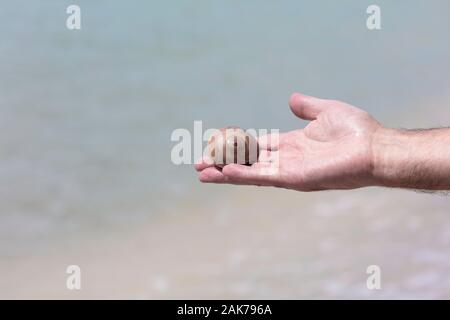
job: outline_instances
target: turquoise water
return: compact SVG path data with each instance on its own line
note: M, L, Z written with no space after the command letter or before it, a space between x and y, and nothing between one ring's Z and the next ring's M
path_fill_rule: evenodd
M384 122L393 125L421 105L447 94L450 83L449 1L376 1L382 7L382 30L370 32L365 26L366 8L373 1L137 1L77 1L82 11L82 31L70 31L65 28L66 8L73 1L3 1L0 11L0 191L0 252L4 256L32 249L55 237L135 223L172 209L183 214L187 198L195 199L208 189L199 185L191 166L175 166L170 162L171 132L178 127L192 130L194 120L202 120L204 127L220 127L231 124L243 127L290 130L306 124L291 116L286 100L293 91L344 100L362 107Z

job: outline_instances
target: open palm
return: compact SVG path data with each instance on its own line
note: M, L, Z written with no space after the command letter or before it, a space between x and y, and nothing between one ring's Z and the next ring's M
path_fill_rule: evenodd
M339 101L319 99L297 93L292 95L289 103L292 111L297 117L311 121L305 128L284 133L277 136L266 136L258 138L261 150L258 162L250 166L231 164L225 166L221 169L212 165L207 161L203 161L195 166L199 173L199 178L202 182L273 186L304 191L308 191L328 189L348 189L366 186L370 184L373 169L372 152L372 142L374 134L380 127L379 123L364 111L345 103Z

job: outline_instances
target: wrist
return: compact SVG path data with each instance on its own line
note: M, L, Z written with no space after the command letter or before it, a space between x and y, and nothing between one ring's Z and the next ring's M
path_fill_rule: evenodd
M400 180L402 180L400 171L402 159L405 155L405 144L407 143L405 133L400 130L393 129L382 127L380 127L374 134L372 142L372 176L374 185L393 187L398 186Z

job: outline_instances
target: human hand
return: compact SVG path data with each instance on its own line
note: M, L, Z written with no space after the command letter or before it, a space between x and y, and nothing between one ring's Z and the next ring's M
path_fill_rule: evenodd
M221 169L215 166L205 159L196 165L200 181L208 183L225 183L247 185L272 186L303 191L309 191L329 189L350 189L372 185L374 181L373 171L374 165L373 150L372 146L375 134L382 126L366 112L343 102L331 100L326 100L295 93L291 96L289 103L292 112L301 119L311 121L305 128L281 134L277 137L269 136L260 137L258 141L261 149L258 162L250 166L234 164L228 164Z

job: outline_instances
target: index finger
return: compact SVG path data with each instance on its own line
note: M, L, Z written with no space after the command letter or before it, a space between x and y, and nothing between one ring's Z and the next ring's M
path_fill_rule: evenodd
M259 162L249 166L242 165L236 164L230 164L225 166L222 170L222 174L226 179L228 183L243 184L248 185L271 186L275 186L279 184L279 179L278 164L271 163L267 162Z
M205 169L210 167L214 167L214 162L211 158L207 156L203 156L195 162L195 168L197 171L201 171Z

